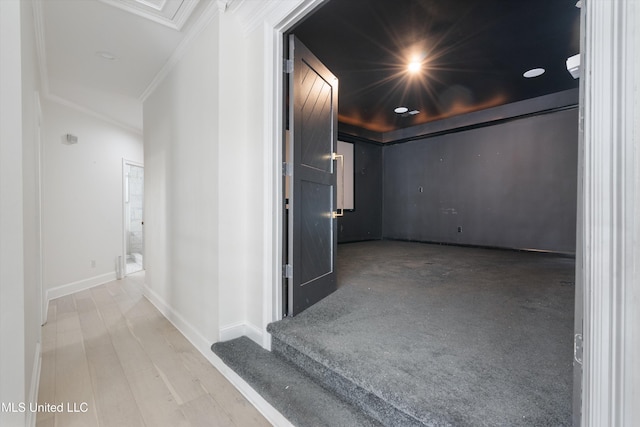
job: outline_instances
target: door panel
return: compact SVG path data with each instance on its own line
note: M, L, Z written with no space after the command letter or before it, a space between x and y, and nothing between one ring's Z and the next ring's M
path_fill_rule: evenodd
M332 128L326 125L332 121L332 87L315 72L305 61L301 61L302 72L300 92L301 102L300 109L301 120L299 121L300 133L301 165L318 169L328 173L332 172L331 156L327 157L327 153L333 153Z
M292 267L288 284L288 314L294 316L336 290L335 258L337 245L337 222L333 215L336 199L336 176L333 155L337 142L337 108L338 82L326 67L294 36L289 36L289 56L293 61L293 70L289 78L289 122L291 139L289 145L292 162L292 172L289 205L289 241L288 262Z
M301 225L300 236L301 242L300 285L304 286L323 276L333 272L333 254L332 237L334 221L330 213L325 211L327 206L332 206L332 186L302 180L300 193Z

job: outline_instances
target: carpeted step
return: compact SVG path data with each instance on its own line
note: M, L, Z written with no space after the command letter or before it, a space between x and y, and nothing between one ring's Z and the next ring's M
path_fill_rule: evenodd
M418 427L428 425L450 425L445 421L425 424L401 410L385 399L360 385L352 379L346 377L340 373L317 361L292 346L287 344L276 337L272 337L272 352L293 364L313 378L317 382L338 395L384 425L389 426Z
M269 325L266 330L272 334L272 352L292 363L312 377L316 381L324 387L332 391L384 425L409 427L420 426L451 426L456 424L444 416L423 409L420 413L413 413L408 405L403 405L404 395L390 395L382 390L377 390L373 383L353 372L349 372L348 364L342 364L331 357L323 357L322 349L312 348L307 341L301 339L289 333L286 326L293 319L289 318Z
M242 337L231 341L214 343L211 350L217 355L233 370L256 390L259 394L292 423L298 427L350 427L354 426L373 427L380 427L379 423L321 386L299 369L276 355L263 349L247 337Z

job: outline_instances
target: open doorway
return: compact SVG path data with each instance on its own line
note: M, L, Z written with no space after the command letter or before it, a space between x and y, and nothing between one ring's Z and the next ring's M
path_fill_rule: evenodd
M465 310L459 302L479 291L475 288L461 290L457 288L448 293L444 292L441 286L435 291L439 297L444 297L447 301L449 309L457 308L461 311L454 316L455 311L447 311L442 319L436 320L432 317L430 322L442 321L437 329L422 328L414 342L404 341L394 346L385 346L385 340L403 338L409 329L402 325L416 324L416 318L405 316L391 328L388 321L382 320L387 312L392 314L409 312L399 305L390 304L394 296L376 300L373 309L365 308L360 311L353 309L367 296L376 293L382 294L386 285L402 279L394 278L385 278L379 287L371 285L371 277L366 276L385 264L382 262L398 254L394 251L384 255L378 262L372 258L373 246L367 246L364 251L363 259L371 263L356 280L363 278L362 295L356 295L355 291L343 292L340 296L335 311L330 311L325 303L320 309L306 313L305 322L307 326L313 324L309 320L317 316L318 321L327 320L335 330L329 332L311 328L305 332L296 326L293 319L278 327L272 327L271 331L276 343L275 347L280 348L286 342L285 351L312 348L317 343L318 354L325 356L329 353L327 349L337 336L346 336L346 322L337 322L344 317L357 317L365 322L357 323L367 327L363 332L344 342L360 344L353 347L354 357L346 356L346 345L336 346L338 358L360 361L349 374L352 378L361 374L366 375L362 366L372 367L372 378L378 378L380 372L385 372L381 362L384 358L391 360L390 354L397 354L402 357L407 356L398 363L398 372L403 375L408 374L403 381L398 381L398 389L390 389L391 381L381 381L378 385L380 390L366 390L380 396L390 395L400 396L394 392L403 390L418 375L413 370L410 375L407 366L425 361L444 360L444 366L453 365L454 353L456 357L467 354L468 359L460 363L460 371L448 371L442 368L424 375L424 381L417 381L415 385L432 384L434 379L438 389L447 393L468 388L469 396L481 395L486 384L501 384L488 392L487 396L495 396L501 394L528 402L534 401L542 407L542 397L552 397L548 400L549 408L556 403L550 390L559 384L558 378L551 375L548 383L549 387L536 388L535 384L541 373L548 374L552 371L544 368L537 371L531 370L531 377L522 380L519 385L512 381L513 375L523 371L516 366L510 373L505 367L513 362L515 366L525 358L520 356L533 357L532 362L524 365L532 366L540 361L532 351L526 351L521 355L510 353L512 349L524 348L522 344L529 345L542 335L537 335L535 327L537 322L527 317L531 313L538 310L537 304L562 299L563 303L552 307L560 316L562 323L562 336L557 340L551 340L553 346L560 346L551 353L563 355L559 360L546 359L545 362L561 364L562 386L555 391L562 395L562 407L548 419L539 418L517 419L518 409L513 418L508 418L510 425L530 422L548 424L567 425L571 423L571 379L573 315L572 311L575 279L574 274L575 267L571 258L563 257L553 258L552 269L562 270L562 276L554 276L554 290L560 294L549 297L549 290L545 288L540 299L532 298L529 292L540 288L535 284L523 286L516 291L525 296L520 300L509 294L515 290L507 287L497 290L488 287L469 301L469 307L477 308L480 297L484 297L489 293L494 293L498 299L489 301L480 313L480 320L499 318L498 313L507 306L504 301L517 302L518 315L511 311L497 321L478 331L473 328L482 322L475 322L469 314L474 310ZM527 246L516 241L525 234L534 239L546 237L563 240L550 242L557 252L575 252L575 221L577 162L577 120L575 120L578 89L573 86L565 95L572 99L567 105L561 95L544 99L555 105L545 111L545 114L557 113L561 116L568 116L560 127L571 134L571 144L566 147L568 167L558 165L561 170L569 175L568 179L558 179L557 183L572 183L567 192L571 197L560 200L560 204L566 202L567 212L572 211L568 222L561 224L562 233L556 233L550 229L526 230L528 226L533 226L533 222L523 222L512 226L506 218L512 218L526 209L519 199L526 194L533 203L533 210L544 207L545 203L550 202L550 195L559 194L558 186L550 192L544 192L535 180L523 179L532 186L526 191L513 191L509 199L509 186L515 181L500 173L509 171L495 165L500 164L511 169L512 176L524 177L523 159L527 153L533 156L540 153L543 140L536 137L530 151L525 147L526 154L512 146L504 146L507 151L495 150L495 137L489 126L500 124L514 130L514 134L520 135L527 130L517 128L529 126L529 122L548 122L550 117L537 114L546 108L508 116L509 122L505 120L488 125L480 120L473 123L465 122L448 128L438 127L438 132L428 137L442 136L442 144L427 141L413 151L407 145L401 148L399 144L424 139L426 126L422 126L415 135L411 135L405 130L398 132L391 130L375 132L371 129L355 129L356 124L350 123L342 129L347 129L353 141L371 143L371 151L385 152L387 161L387 171L399 172L399 174L386 176L386 180L382 179L375 194L385 196L389 202L376 201L376 205L383 207L386 215L381 214L383 226L373 236L361 240L379 240L384 238L411 241L416 240L452 244L536 249L536 246ZM479 402L477 414L480 418L462 418L470 413L468 402L462 403L459 412L451 411L447 404L440 408L435 408L431 402L402 413L395 413L386 420L391 424L396 417L407 415L425 422L440 421L453 421L472 424L482 418L488 401ZM460 271L451 268L452 261L460 259L464 261L470 259L471 255L467 253L463 256L456 254L449 260L439 264L429 262L428 273L441 273L445 277ZM455 133L469 132L476 129L483 129L476 132L468 150L459 150L459 142L454 149L444 143L450 142L450 134ZM398 260L395 266L400 266L403 271L413 270L417 271L417 264L423 265L428 257L421 256ZM499 215L492 217L486 214L490 205L495 202L500 211L494 211L503 214L509 211L509 206L502 203L505 199L514 203L515 215L506 215L501 219ZM433 349L425 349L422 353L430 352L427 359L423 359L418 349L426 342L433 343L433 338L438 332L443 334L440 340L443 348ZM512 342L501 336L501 331L515 325L509 317L529 319L518 326L520 330L508 338L516 338ZM479 348L486 348L491 352L503 345L505 350L485 358L481 357L481 352L466 352L475 339ZM422 235L408 233L420 229L420 222L441 225L434 230L442 234ZM465 174L453 176L449 179L438 179L438 172L449 171L463 163ZM422 202L432 193L436 193L440 199L430 199L448 202L444 205L430 204ZM471 367L478 368L478 375L469 382L461 378L462 373L471 371ZM404 405L407 400L415 399L415 393L391 402L390 408ZM362 355L355 357L366 347L374 357L365 363ZM425 160L423 149L428 146L439 152ZM355 212L366 213L370 217L371 210L364 210L357 200ZM540 219L559 218L543 214L532 214L531 218ZM430 402L441 398L443 402L451 402L450 396L436 395ZM495 422L504 422L509 415L500 414L495 418ZM501 164L498 159L499 156L511 156L509 161ZM530 258L520 253L517 258L528 258L523 263L529 268ZM317 338L324 333L330 335L326 341L319 342ZM549 162L543 162L538 170L548 171ZM426 312L434 313L444 307L435 305ZM549 344L539 343L531 348L549 348ZM497 409L505 399L499 399L490 409ZM497 277L501 270L500 261L495 261ZM471 274L468 283L478 280L479 275ZM483 189L492 189L486 198L481 196ZM356 167L357 172L363 174L372 170ZM407 300L415 305L418 298L411 295ZM515 402L509 407L519 407L521 417L524 409ZM481 179L472 179L473 174L468 171L479 173ZM372 320L380 321L377 327L370 328ZM497 193L503 190L504 199L498 200ZM536 408L526 416L544 416L535 413ZM558 333L560 328L555 328L552 324L548 329ZM385 420L384 414L375 414L375 418ZM450 346L451 341L459 340L459 346ZM517 392L528 388L532 395ZM489 148L487 152L478 152L485 145ZM396 163L388 159L393 155L398 158ZM489 366L494 361L504 359L495 366ZM428 255L434 260L439 251ZM524 116L529 118L528 122L518 121ZM442 420L437 419L438 414L446 414ZM465 323L459 321L466 316L470 316ZM370 378L364 378L364 383L371 384ZM380 333L384 330L388 330L389 334L384 336ZM477 339L485 334L491 339ZM384 168L381 168L380 177L385 176ZM392 217L395 224L385 223ZM500 282L492 280L487 282L493 285ZM315 359L312 349L308 357ZM398 116L398 120L404 119L411 116ZM469 225L460 223L460 221L470 221ZM505 259L509 256L498 256L497 259ZM495 383L486 380L499 378ZM326 299L336 299L335 294ZM416 307L416 312L420 312L422 307ZM350 369L341 364L340 369ZM409 251L408 246L398 245ZM415 162L415 168L407 166ZM453 388L447 389L451 384L456 384ZM387 271L393 270L392 266L388 266ZM291 331L296 338L291 340ZM394 209L399 207L400 211L395 213ZM416 109L414 115L421 113ZM469 213L464 220L465 211ZM339 226L340 233L345 230ZM343 224L348 218L342 218ZM488 122L495 120L488 117ZM380 147L389 146L388 150ZM339 282L341 273L338 269ZM497 241L498 236L504 240ZM557 207L558 203L550 203ZM419 144L413 144L414 149ZM402 210L408 206L414 207ZM450 374L450 378L443 377ZM417 393L422 396L426 393Z
M123 163L123 180L124 184L123 193L123 201L124 211L123 216L124 232L123 271L124 275L132 274L140 271L144 269L144 169L143 165L135 162L125 160Z
M632 257L635 246L631 243L637 234L632 221L635 216L637 193L628 172L635 157L628 155L637 141L630 136L635 122L623 119L635 111L632 87L637 83L636 63L622 60L611 52L620 52L626 57L634 39L632 22L637 21L637 14L617 12L629 9L632 1L618 2L601 2L594 8L592 3L576 2L583 5L581 32L583 60L580 83L580 155L578 171L579 184L578 195L576 290L584 285L584 295L576 295L576 306L584 305L584 329L576 327L576 379L584 380L576 387L578 426L580 410L585 414L584 425L600 425L611 419L621 420L638 408L632 403L633 393L614 387L628 379L629 372L635 373L629 357L639 322L622 314L636 312L633 301L617 298L632 289L634 275L616 274L627 259L632 269L637 266L637 257ZM281 8L282 17L266 40L268 55L264 57L265 71L272 82L265 90L264 107L271 124L265 132L265 139L270 141L272 160L265 171L265 211L273 213L268 229L266 247L264 258L270 280L264 283L263 326L279 318L282 280L282 212L281 201L282 123L282 36L318 6L325 3L321 0L304 0L295 11ZM610 213L621 212L620 219L630 232L620 234L620 225ZM262 346L273 349L272 337L264 333ZM584 359L578 331L584 331ZM621 76L620 84L612 85L616 76ZM576 325L583 319L577 317L582 310L576 310ZM602 67L603 73L592 73L596 67ZM511 42L514 38L505 38L504 42ZM626 327L621 333L620 324ZM584 362L584 369L577 368Z

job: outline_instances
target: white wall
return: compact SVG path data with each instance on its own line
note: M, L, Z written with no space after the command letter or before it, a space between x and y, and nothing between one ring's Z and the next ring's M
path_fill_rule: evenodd
M244 84L249 98L246 117L256 118L251 121L252 126L246 126L246 145L244 161L247 168L245 174L248 185L243 193L246 198L246 211L251 214L246 218L244 227L247 248L243 251L247 254L246 280L247 286L246 315L247 323L254 332L259 331L266 335L263 323L266 307L263 306L265 299L265 292L264 281L270 267L263 265L262 261L265 255L264 229L265 217L269 222L272 216L270 212L266 212L264 208L264 201L265 163L272 159L272 147L265 138L264 119L263 110L266 78L267 73L248 73ZM264 31L261 27L245 37L247 70L263 69L264 65Z
M41 116L39 92L40 75L38 69L33 14L31 2L21 2L22 95L23 155L22 159L23 175L23 211L24 301L25 349L25 381L28 391L27 400L34 402L37 398L37 389L40 362L41 326L42 321L41 266L41 205L39 189L40 185L40 136ZM28 414L28 419L34 414Z
M260 70L263 64L264 38L260 31L248 36L244 32L236 14L219 12L175 67L144 104L145 160L146 186L145 201L146 221L145 261L149 292L168 313L203 345L246 335L263 344L264 231L263 198L263 168L265 152L271 148L263 139L263 117L264 75Z
M22 114L20 30L20 3L16 0L0 1L0 94L0 181L0 341L0 403L25 401L26 386L24 372L27 365L25 351L23 250L22 133ZM24 425L25 414L2 412L0 414L0 425Z
M134 133L70 107L47 100L43 102L44 118L44 128L42 137L43 153L43 206L44 282L50 299L91 286L115 279L115 260L123 252L123 205L122 158L138 162L143 162L143 144L141 135ZM78 137L78 143L71 145L62 142L68 132Z
M247 305L247 294L259 299L255 292L260 280L254 274L256 268L260 269L260 259L254 255L261 250L261 234L255 228L255 218L261 218L260 212L251 201L260 200L261 188L260 170L254 159L261 154L254 147L260 144L260 137L256 140L249 137L250 130L260 125L260 117L256 110L260 103L260 90L253 91L247 78L251 74L251 67L261 66L259 62L250 62L251 56L256 52L249 51L247 41L235 16L227 12L220 15L220 68L219 85L220 125L218 131L220 145L219 180L219 197L222 202L219 212L220 271L219 275L220 297L220 315L221 341L247 334L258 341L260 322L251 322L257 313Z
M38 111L35 93L38 89L39 76L37 71L32 11L30 2L4 1L0 3L0 62L1 66L0 101L0 311L0 402L17 404L34 400L37 392L39 365L41 302L39 292L39 226L40 211L37 189L39 180L37 131ZM27 414L2 411L0 415L0 425L21 425L31 420Z
M218 138L218 42L218 17L214 16L208 26L194 39L173 69L144 103L145 213L145 240L146 294L185 335L204 352L209 351L209 346L218 339L219 237L219 210L235 210L229 199L222 201L219 195L220 163L231 165L237 160L230 157L220 158ZM230 173L222 177L225 185L232 186L239 173L229 166ZM232 146L237 141L229 140L225 143Z

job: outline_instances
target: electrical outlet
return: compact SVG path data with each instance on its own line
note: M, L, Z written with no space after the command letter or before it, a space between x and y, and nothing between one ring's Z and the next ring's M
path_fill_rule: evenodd
M462 227L460 226L457 227L457 232L460 233L462 232Z
M91 268L95 268L96 266L96 260L91 260L90 262Z

